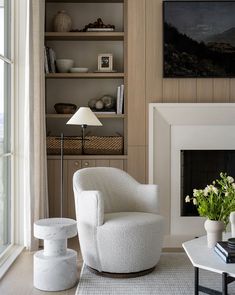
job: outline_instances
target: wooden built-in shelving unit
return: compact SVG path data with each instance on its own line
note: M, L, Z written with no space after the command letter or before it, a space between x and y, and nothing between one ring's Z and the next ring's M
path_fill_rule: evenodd
M53 2L62 3L122 3L125 1L121 0L46 0L47 3Z
M54 105L59 102L72 103L78 106L87 106L90 99L99 98L105 95L110 95L116 98L118 85L125 84L124 106L125 114L95 114L101 121L103 126L99 128L93 128L88 126L87 130L90 134L99 136L115 136L120 133L124 139L124 152L120 155L64 155L64 163L63 167L64 181L64 200L63 217L75 218L72 178L75 171L82 168L99 166L106 167L115 167L120 169L127 170L127 115L126 108L127 104L126 85L127 80L126 65L127 42L126 37L127 32L125 19L127 15L127 0L45 0L46 4L46 24L44 37L46 45L54 50L58 59L74 59L74 67L85 67L89 69L87 73L51 73L45 74L47 135L57 136L63 132L65 136L80 136L81 132L80 126L76 126L66 125L66 123L73 114L55 114ZM115 25L116 31L98 32L53 32L53 18L59 10L63 10L63 8L73 21L73 29L81 29L90 22L96 21L97 18L102 18L106 24L110 23ZM50 217L57 216L60 209L56 198L60 193L61 159L59 155L48 155L48 185L49 197ZM113 69L118 72L96 72L98 65L98 54L104 54L109 53L113 54ZM55 153L59 153L57 149Z
M127 160L128 156L126 155L64 155L64 159L67 160L101 160L110 160L110 158L113 160ZM48 159L51 160L60 160L61 155L48 155Z
M124 32L45 32L45 40L66 41L122 41L124 38Z
M97 73L97 72L92 73L87 72L89 73L50 73L45 75L46 78L49 79L89 79L93 78L95 79L119 78L124 78L124 73L110 72L106 72L102 73L102 72Z
M108 119L124 119L125 117L125 115L123 114L96 114L97 117L103 119L107 118ZM70 114L46 114L46 118L59 119L68 119L72 117L72 115Z

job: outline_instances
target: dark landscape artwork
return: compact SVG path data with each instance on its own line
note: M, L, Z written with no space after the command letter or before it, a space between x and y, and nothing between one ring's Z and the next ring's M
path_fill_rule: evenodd
M184 78L191 77L235 77L235 2L231 1L164 1L163 6L164 34L164 63L163 67L164 77L172 78L180 77Z

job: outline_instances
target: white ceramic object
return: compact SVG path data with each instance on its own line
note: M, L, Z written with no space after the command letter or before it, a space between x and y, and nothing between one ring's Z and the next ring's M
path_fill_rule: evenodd
M54 31L57 32L69 32L71 30L72 26L72 21L70 17L66 12L65 10L60 10L62 11L58 11L54 18Z
M62 73L66 73L70 71L70 70L73 66L74 64L74 60L70 59L57 59L56 61L56 65L58 72Z
M213 248L216 244L218 241L222 241L222 235L224 228L224 223L221 221L216 221L207 219L205 222L204 226L206 230L207 234L207 240L208 248Z
M70 70L71 73L84 73L88 72L88 68L82 68L76 67L72 67Z
M233 237L234 239L235 235L235 211L234 211L230 213L230 218L229 216L231 227L231 237Z
M104 108L104 104L102 100L97 100L95 106L96 109L98 110L102 110Z
M49 219L41 219L34 223L34 237L44 240L44 250L39 251L34 254L34 284L35 288L45 291L59 291L71 288L76 284L78 276L77 275L77 252L67 248L67 239L77 235L77 224L75 220L64 218L51 218Z

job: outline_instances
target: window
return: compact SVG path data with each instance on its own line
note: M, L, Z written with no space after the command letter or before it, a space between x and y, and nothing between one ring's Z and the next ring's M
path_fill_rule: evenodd
M13 243L11 226L12 224L12 213L11 190L11 179L12 152L11 144L12 146L11 125L11 103L12 99L11 96L12 90L11 86L12 78L12 67L13 67L11 59L11 21L10 17L11 13L10 0L0 0L0 255Z

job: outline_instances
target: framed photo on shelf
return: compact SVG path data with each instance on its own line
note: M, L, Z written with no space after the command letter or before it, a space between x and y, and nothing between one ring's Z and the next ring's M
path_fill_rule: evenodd
M113 55L111 54L99 54L98 57L98 71L109 72L113 71Z

